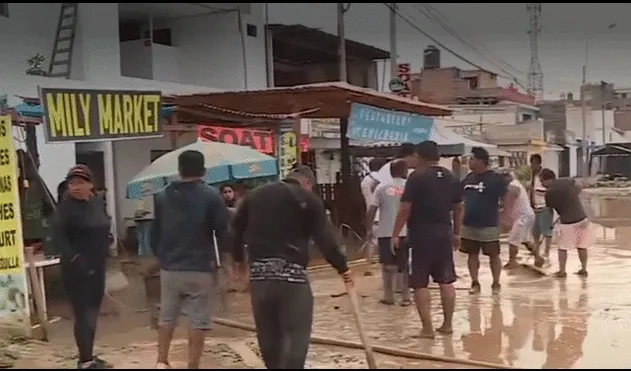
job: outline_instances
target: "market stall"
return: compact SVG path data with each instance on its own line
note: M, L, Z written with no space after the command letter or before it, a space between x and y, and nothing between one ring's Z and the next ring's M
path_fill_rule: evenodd
M391 141L397 137L406 141L418 142L428 138L428 131L433 125L433 117L448 115L452 112L449 108L339 82L332 82L250 91L234 91L176 96L165 99L176 107L174 118L164 129L172 131L194 130L198 123L223 121L222 125L238 127L266 127L276 131L277 146L283 143L283 134L293 131L293 139L301 134L301 119L339 119L341 158L341 181L324 200L327 207L331 212L332 218L337 224L346 224L362 231L362 216L355 211L362 208L363 201L359 188L359 181L352 173L351 168L349 140L382 139ZM297 153L291 158L300 163L302 158ZM281 162L281 169L291 163ZM287 153L277 152L278 157Z

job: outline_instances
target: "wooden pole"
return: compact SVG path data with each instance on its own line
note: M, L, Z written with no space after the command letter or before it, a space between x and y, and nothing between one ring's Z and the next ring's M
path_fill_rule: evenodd
M42 339L40 340L48 341L49 325L47 315L44 309L45 307L45 299L41 290L34 257L33 248L32 246L26 246L25 249L26 260L28 264L28 272L30 280L31 293L32 293L37 311L38 318L40 322L42 331Z

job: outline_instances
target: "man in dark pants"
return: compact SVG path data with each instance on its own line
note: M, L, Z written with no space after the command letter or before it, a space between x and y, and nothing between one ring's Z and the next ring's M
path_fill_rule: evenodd
M495 296L501 291L500 278L502 267L502 262L500 256L500 220L499 203L506 193L508 185L504 177L489 168L489 154L483 147L473 147L468 167L473 171L467 175L462 184L464 199L464 212L460 251L468 255L468 266L472 281L470 294L479 294L481 287L478 279L480 266L479 255L480 251L489 257L490 266L493 278L492 291Z
M414 290L415 301L422 323L421 338L431 338L435 336L431 314L431 296L428 288L430 276L439 284L444 314L444 323L436 331L446 334L452 334L452 321L455 305L455 290L453 283L456 279L453 257L453 250L457 245L461 226L462 204L461 190L459 180L447 169L438 165L440 157L437 143L430 141L424 141L417 146L417 152L420 164L419 168L408 178L392 235L393 249L401 249L398 236L407 221L409 243L411 247L411 265L410 285Z
M306 270L309 259L309 240L313 239L325 258L338 272L346 283L353 284L345 257L340 250L335 234L326 214L322 201L312 192L315 178L309 167L298 165L290 173L285 180L260 186L245 197L238 209L232 223L234 260L236 264L244 262L244 241L246 241L250 264L250 291L258 342L267 369L300 369L304 368L310 341L313 315L313 298ZM235 272L242 272L242 265L235 267Z

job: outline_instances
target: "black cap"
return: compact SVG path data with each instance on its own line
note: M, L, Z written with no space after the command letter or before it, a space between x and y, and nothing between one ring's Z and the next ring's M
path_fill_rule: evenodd
M481 147L473 147L471 151L472 156L477 159L488 165L489 164L490 156L488 152L485 148Z
M307 166L303 165L295 165L297 166L293 167L288 175L288 177L296 176L303 177L307 179L311 182L312 185L315 185L316 179L315 180L315 175L311 168Z
M93 182L93 174L91 170L87 165L83 164L78 164L76 165L70 169L66 176L66 180L70 180L71 178L78 177L83 179L89 182Z

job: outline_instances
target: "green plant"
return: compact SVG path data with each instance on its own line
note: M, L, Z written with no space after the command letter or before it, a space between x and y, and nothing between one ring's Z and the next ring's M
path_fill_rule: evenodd
M28 67L25 73L29 75L40 76L46 76L47 74L45 68L46 57L40 53L30 56L27 60Z

